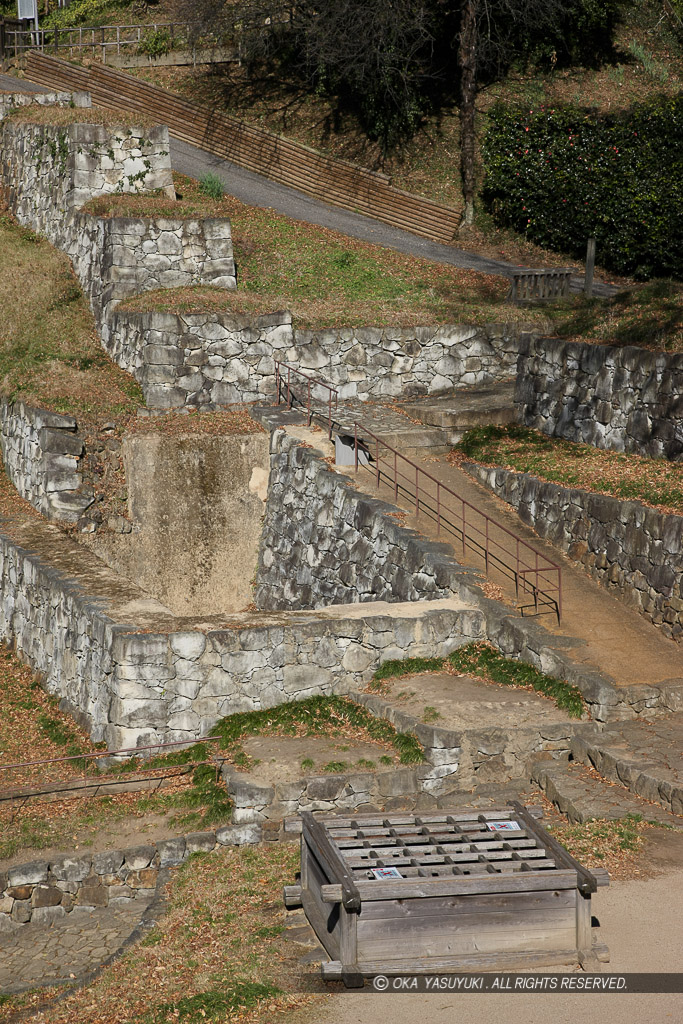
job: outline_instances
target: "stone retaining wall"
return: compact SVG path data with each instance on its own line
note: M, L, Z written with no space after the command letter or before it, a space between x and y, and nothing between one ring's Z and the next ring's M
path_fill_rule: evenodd
M551 435L604 448L672 459L683 457L683 355L651 352L642 348L606 346L527 336L521 345L517 371L516 401L521 407L522 423Z
M230 629L220 617L199 622L177 617L53 527L33 521L18 528L14 537L0 535L0 638L14 645L19 655L44 677L46 690L62 699L62 706L73 713L96 741L104 740L110 749L202 737L221 718L234 712L257 710L304 698L362 688L385 659L442 655L484 635L483 615L456 600L419 605L363 606L363 611L342 608L274 615L242 613Z
M236 823L266 825L299 814L302 810L350 813L420 809L426 811L448 805L449 795L466 791L483 784L528 780L534 755L544 751L549 758L567 758L575 735L592 734L598 727L592 722L567 722L517 728L490 728L454 730L426 725L391 705L375 694L352 692L348 695L378 717L391 722L399 732L416 734L424 749L424 764L394 767L389 771L356 771L304 777L291 782L277 782L270 785L253 782L247 774L225 764L222 774L234 806L233 819Z
M521 337L529 326L523 324L455 325L440 327L386 328L355 328L318 331L292 329L291 315L284 311L258 317L224 313L173 315L175 314L114 312L108 326L105 344L114 360L134 374L143 387L147 404L154 408L173 408L185 405L224 405L232 403L273 400L275 359L284 361L339 388L340 399L368 399L433 393L467 385L508 379L513 376Z
M0 934L11 931L25 923L48 924L75 911L87 911L108 906L124 906L136 899L149 899L154 893L160 870L180 864L194 852L209 852L225 846L255 843L261 840L261 831L257 826L229 825L214 831L200 832L130 848L96 853L92 855L66 854L13 866L0 874Z
M635 501L622 501L615 498L545 482L531 475L469 464L466 469L517 510L522 520L535 529L538 534L583 563L594 577L613 588L633 606L644 613L669 636L679 640L683 638L683 517L662 514Z
M106 347L109 343L110 304L140 291L203 283L234 289L236 282L229 220L224 219L100 218L78 212L80 207L95 196L160 189L175 198L171 171L168 129L162 125L149 129L115 129L75 123L63 128L10 122L0 128L0 171L10 208L20 222L48 238L50 242L68 254L95 316Z
M8 476L21 496L49 518L74 522L93 501L92 488L84 485L78 462L83 451L83 439L77 435L75 419L17 402L11 403L0 399L0 447Z
M66 92L29 93L15 92L0 92L0 122L4 119L10 111L27 106L49 106L91 108L91 100L90 93L81 91Z
M358 492L350 480L330 468L317 452L280 430L273 434L269 487L254 595L255 604L262 609L317 608L327 605L374 601L418 601L453 596L454 586L451 576L458 567L447 546L430 542L391 519L394 507Z

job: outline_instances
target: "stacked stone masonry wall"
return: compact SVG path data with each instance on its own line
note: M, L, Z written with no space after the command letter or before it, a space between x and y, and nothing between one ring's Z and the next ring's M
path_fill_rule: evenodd
M114 360L134 374L143 387L147 405L157 409L273 400L276 358L339 388L339 399L371 399L433 393L472 384L503 380L513 377L520 339L528 325L494 324L483 326L454 325L439 327L337 329L316 332L292 328L291 315L285 311L257 317L220 313L176 315L172 314L115 312L108 326L105 344Z
M121 850L114 850L88 855L73 853L16 865L0 873L0 936L30 922L48 925L74 911L128 905L136 899L148 899L154 896L160 871L180 864L194 853L211 851L231 845L241 845L259 842L263 835L257 826L229 825L214 831L195 833Z
M595 578L614 588L633 606L644 613L668 635L680 640L683 636L683 517L662 514L635 501L622 501L611 497L544 482L535 477L502 469L468 465L470 472L516 509L522 520L535 529L538 534L583 563Z
M254 600L262 609L317 608L327 605L374 601L419 601L453 596L456 588L452 578L458 567L444 545L432 543L403 527L391 517L394 507L358 492L347 478L333 471L317 453L283 431L274 432L270 477Z
M517 370L516 401L521 408L522 423L551 435L603 448L671 459L683 458L683 355L651 352L642 348L606 346L526 336L521 346Z
M78 212L82 205L96 196L161 189L174 197L167 127L159 126L149 129L116 129L77 123L62 128L9 122L0 128L0 168L10 207L20 222L48 238L50 242L67 253L95 315L100 332L106 335L113 302L141 291L203 283L234 289L236 281L229 221L225 219L97 218Z
M390 616L382 609L369 607L363 616L301 612L270 616L230 629L208 623L193 628L187 619L175 619L134 586L124 581L56 528L34 523L23 530L24 547L8 536L0 536L0 638L14 645L19 655L44 677L46 689L61 699L64 707L76 715L95 741L105 740L109 749L202 737L221 718L236 712L257 710L308 697L362 689L385 658L428 657L445 654L485 633L482 614L456 600L447 607L403 606ZM126 614L147 612L140 625L131 624Z
M92 489L84 485L78 461L83 451L83 442L76 432L76 421L72 418L29 406L21 402L10 403L0 400L0 447L8 476L18 492L48 518L75 521L93 501Z

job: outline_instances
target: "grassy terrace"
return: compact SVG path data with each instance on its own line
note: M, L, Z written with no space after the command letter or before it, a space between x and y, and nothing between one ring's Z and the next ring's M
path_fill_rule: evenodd
M84 209L100 216L228 217L231 221L239 290L232 292L206 287L148 292L122 303L119 309L131 311L159 310L176 313L200 313L209 310L260 314L288 308L299 325L315 327L379 325L404 325L499 321L531 321L546 323L545 313L521 309L505 302L509 283L502 278L440 265L425 259L414 258L349 238L337 232L296 221L267 209L251 207L230 196L215 201L203 195L196 180L174 174L179 199L174 202L158 195L102 197L91 201Z
M19 227L10 216L0 211L0 390L11 398L76 416L81 420L97 422L132 413L142 401L142 392L132 377L113 364L103 350L96 334L93 318L66 256L29 230Z
M653 280L647 284L619 293L608 300L579 300L569 314L558 311L558 318L553 328L554 332L567 339L619 346L632 345L658 351L683 352L683 283L668 280Z
M608 451L547 436L540 432L514 425L506 427L490 426L469 431L448 457L453 462L472 461L531 474L549 482L609 495L622 499L637 500L663 512L683 515L683 464L670 461Z

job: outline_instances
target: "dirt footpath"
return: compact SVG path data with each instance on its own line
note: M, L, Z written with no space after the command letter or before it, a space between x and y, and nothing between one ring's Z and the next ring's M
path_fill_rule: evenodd
M423 994L390 996L348 992L328 999L305 1019L305 1024L379 1024L388 1020L393 1024L413 1024L429 1015L430 1024L452 1024L461 1019L477 1020L477 1024L500 1024L501 1020L521 1020L528 1024L661 1024L679 1024L683 1019L683 994L632 994L600 993L561 995L557 994ZM667 835L653 845L652 856L664 872L650 879L614 882L606 889L600 889L593 899L593 912L601 923L600 937L610 948L611 962L602 969L609 972L683 972L683 866L680 837Z

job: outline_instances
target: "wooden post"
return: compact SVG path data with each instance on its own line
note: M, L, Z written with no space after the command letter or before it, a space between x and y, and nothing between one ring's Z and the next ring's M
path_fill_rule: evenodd
M593 281L595 261L596 241L594 237L590 237L587 242L586 261L585 274L584 293L588 298L592 297Z

